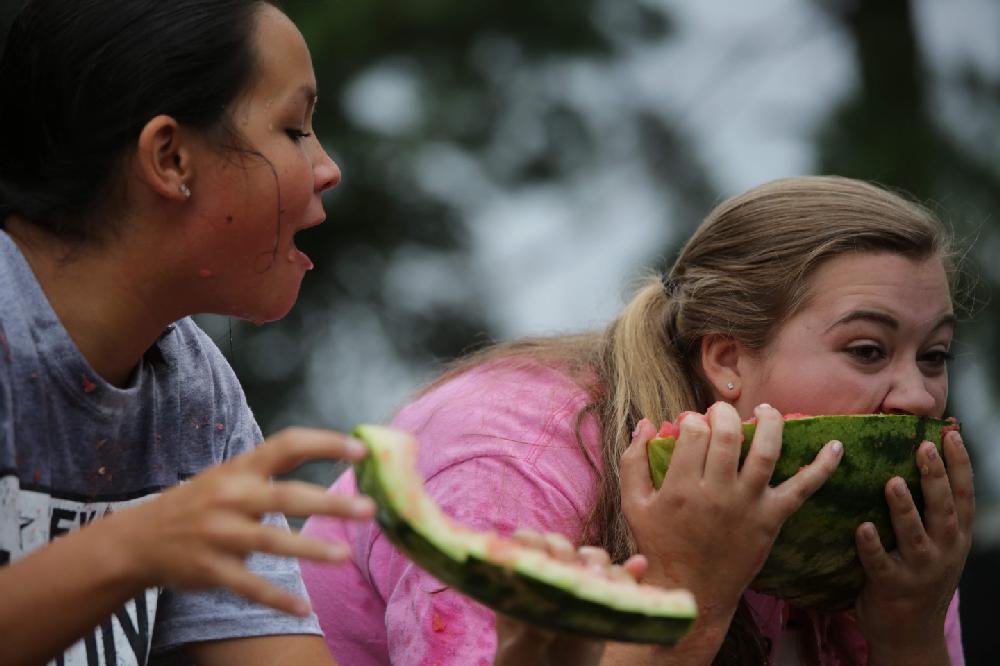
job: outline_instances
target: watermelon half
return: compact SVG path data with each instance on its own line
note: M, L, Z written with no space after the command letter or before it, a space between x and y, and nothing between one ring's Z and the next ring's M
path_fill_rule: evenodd
M369 448L369 456L355 465L358 488L377 502L376 520L386 535L401 552L442 582L496 610L532 624L591 637L630 642L673 644L687 633L696 615L696 604L690 592L616 580L576 564L559 561L542 552L493 533L475 531L459 525L443 513L423 489L423 482L416 469L417 442L411 434L383 426L361 425L353 433Z
M904 415L858 415L812 416L788 415L784 427L781 454L770 483L777 485L811 462L826 443L835 439L844 443L844 453L837 470L784 524L766 562L752 585L754 589L783 598L800 607L836 611L851 608L864 583L864 573L856 552L855 531L860 524L869 520L875 525L885 549L895 548L895 537L884 492L889 478L900 476L905 480L919 509L923 507L920 474L916 464L916 450L923 441L934 441L940 452L943 434L959 428L955 421ZM678 429L676 424L664 423L658 436L648 443L649 466L654 485L658 488L662 484L673 450ZM755 432L755 422L743 423L743 460Z

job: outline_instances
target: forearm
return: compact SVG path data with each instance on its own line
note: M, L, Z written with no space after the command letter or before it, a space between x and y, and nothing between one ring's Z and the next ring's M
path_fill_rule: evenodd
M904 650L892 649L881 649L876 645L870 645L868 666L950 666L952 662L943 636L941 640L933 645L920 648L915 647Z
M726 635L731 616L712 619L699 618L691 632L673 647L609 643L600 662L601 666L709 666L721 647Z
M0 636L4 637L4 664L39 664L53 658L90 631L145 586L132 570L117 534L118 528L108 517L95 522L89 526L61 537L30 555L0 569Z
M196 643L187 646L182 650L185 659L184 663L193 663L199 666L227 666L231 664L239 664L243 666L269 666L275 664L294 664L304 666L336 666L336 663L326 647L321 636L315 635L292 634L284 635L248 637Z

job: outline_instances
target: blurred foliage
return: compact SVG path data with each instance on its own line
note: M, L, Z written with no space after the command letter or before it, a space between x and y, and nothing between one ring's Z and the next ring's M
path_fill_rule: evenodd
M877 2L825 3L826 7L852 37L860 77L857 89L830 113L817 139L819 148L818 172L843 174L879 182L904 190L933 208L955 231L963 246L958 249L965 257L965 317L956 347L960 354L971 347L990 369L989 404L995 404L1000 383L1000 357L996 353L996 332L1000 323L1000 304L988 297L1000 280L995 268L1000 241L1000 226L991 219L1000 207L1000 156L994 151L1000 132L1000 81L986 81L971 64L963 67L961 76L945 85L936 80L918 45L913 3L908 0L881 0ZM995 542L975 543L962 579L962 622L967 664L995 663L1000 643L989 619L993 593L1000 583L996 565L1000 550ZM968 99L984 123L962 136L941 124L940 102L933 97L935 87ZM981 509L990 506L986 501L997 491L977 483ZM976 451L995 444L990 441L971 441L969 447L975 461ZM961 406L953 405L948 412L961 414ZM993 433L977 433L984 440Z
M470 237L460 194L475 198L458 168L443 182L427 183L428 152L447 153L501 191L565 181L606 158L607 131L629 136L655 192L662 195L669 223L686 234L718 198L709 169L700 163L693 137L667 112L626 104L612 123L595 124L583 109L557 89L568 63L609 64L642 44L671 41L677 28L666 3L649 0L363 0L338 2L286 0L280 4L301 28L312 51L321 97L315 120L316 131L344 169L344 183L327 196L328 222L296 240L318 265L304 283L300 301L287 318L261 329L242 322L216 322L209 327L235 366L265 433L294 419L307 425L350 426L356 417L334 405L325 411L300 407L308 398L310 366L329 362L332 377L356 371L377 360L316 356L343 320L370 317L378 325L352 335L386 334L390 347L385 352L416 369L428 369L492 338L486 308L473 285L465 285ZM1000 201L1000 84L972 64L945 75L931 66L917 36L914 0L812 0L812 7L826 13L854 51L857 85L817 123L815 171L863 178L899 188L930 204L965 240L966 272L982 281L967 300L972 321L962 326L959 353L975 348L992 381L987 402L995 404L1000 383L1000 357L994 352L1000 306L985 296L999 283L1000 226L992 219ZM963 584L963 618L968 664L986 663L1000 651L985 610L997 585L996 552L982 549L971 556ZM466 287L457 297L414 306L394 293L389 275L401 259L416 256L448 268L450 281ZM401 82L410 94L384 100L376 111L393 111L378 122L351 106L360 91L382 77ZM943 123L943 108L960 104L966 121L959 127ZM19 2L0 2L0 27L5 27ZM761 48L770 48L763 33L748 36ZM667 260L676 248L650 252Z
M489 0L470 4L451 0L332 2L288 0L280 4L302 29L312 52L320 93L314 128L344 170L343 184L327 195L328 222L296 239L299 246L315 260L316 269L307 276L299 302L287 318L261 329L238 321L213 331L244 381L249 399L266 433L296 417L317 425L348 427L358 419L335 404L323 413L289 409L303 402L303 381L324 333L315 329L338 317L374 316L392 344L391 352L416 369L429 369L493 338L478 294L471 290L462 298L415 309L397 301L386 285L387 273L397 258L420 252L455 264L455 282L462 282L468 247L468 229L455 202L431 192L421 180L427 150L443 147L462 155L499 189L561 181L601 160L595 129L571 103L544 90L544 72L555 63L607 61L638 42L668 38L672 24L666 11L637 0ZM662 118L637 111L628 125L639 137L652 179L666 191L682 192L684 225L693 226L716 196L685 138ZM370 76L401 76L415 92L401 126L373 127L350 109L351 96ZM258 372L260 354L281 354L280 367ZM295 340L276 350L274 340ZM438 189L462 187L445 182Z
M980 362L989 365L992 378L989 401L996 402L1000 375L1000 357L995 352L996 332L1000 322L1000 304L988 297L1000 276L991 270L1000 241L1000 227L989 218L1000 208L1000 155L975 149L982 145L995 145L1000 132L1000 82L984 82L972 68L963 68L965 74L954 83L992 122L966 142L943 124L934 97L937 82L919 48L912 4L907 0L884 0L879 2L827 4L829 10L852 37L860 77L858 88L831 111L818 136L819 172L847 175L882 183L904 191L928 205L954 230L963 260L958 303L964 319L956 349L961 356L974 347Z

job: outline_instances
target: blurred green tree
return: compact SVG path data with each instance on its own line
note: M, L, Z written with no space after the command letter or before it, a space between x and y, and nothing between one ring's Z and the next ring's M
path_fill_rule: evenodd
M994 268L1000 243L1000 228L992 219L1000 206L1000 157L995 150L1000 134L1000 82L992 81L969 62L943 82L930 66L918 36L914 4L908 0L882 0L878 2L823 3L852 38L859 75L858 85L828 116L818 136L819 158L818 171L872 180L903 189L933 207L954 228L966 254L968 320L961 327L955 376L972 370L962 357L968 349L990 371L980 390L987 391L986 404L995 404L1000 383L1000 357L996 353L996 331L1000 322L1000 305L986 296L1000 284L1000 276ZM961 585L963 630L969 664L993 663L1000 648L990 617L991 592L1000 586L996 565L1000 553L1000 545L995 536L975 543ZM978 109L978 115L961 118L967 125L956 128L947 125L939 96L943 94L964 99L966 106ZM992 432L968 433L972 456L992 445ZM981 509L996 503L996 489L977 483ZM949 412L963 416L962 405L953 405Z
M249 400L266 432L293 421L344 428L366 417L333 400L317 401L315 381L305 390L310 375L322 371L363 382L365 364L355 356L368 353L374 373L383 354L426 375L438 363L493 338L478 292L468 284L468 228L462 217L481 194L563 181L605 159L601 133L610 130L595 125L581 105L548 84L573 64L612 62L637 44L670 36L671 20L664 9L640 0L489 0L472 4L449 0L319 3L309 0L287 0L281 5L302 29L312 52L321 95L314 126L344 171L344 182L327 197L328 222L296 239L301 248L314 258L317 268L307 278L298 304L287 318L262 328L236 321L207 323L244 381ZM619 128L636 136L654 186L675 194L681 217L691 227L716 196L685 137L660 115L637 109ZM429 283L416 304L398 289L394 269L407 261L429 263L445 273L441 290ZM353 350L343 337L384 337L388 342L378 353ZM338 354L322 354L332 334L343 341ZM467 172L475 172L483 193L468 185Z

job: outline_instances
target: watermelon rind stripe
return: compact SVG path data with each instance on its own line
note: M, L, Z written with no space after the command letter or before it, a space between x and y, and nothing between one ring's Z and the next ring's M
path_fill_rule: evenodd
M361 425L353 432L369 449L368 457L354 465L359 490L373 498L377 504L376 519L386 537L408 558L447 585L492 608L534 625L589 637L627 642L674 644L689 631L697 614L693 597L685 590L670 590L628 582L612 581L578 566L554 560L541 551L520 546L497 535L469 530L449 519L424 492L416 467L416 442L410 434L383 426Z
M898 475L905 480L918 508L922 511L923 499L915 453L922 441L932 441L940 451L945 428L956 428L955 424L946 420L908 415L878 414L820 416L786 420L784 425L781 454L770 483L777 485L811 462L826 443L835 439L844 443L844 453L836 471L784 524L763 567L751 585L754 589L783 598L801 607L830 611L844 610L852 607L864 584L864 572L856 553L855 531L864 522L873 522L885 548L890 551L895 548L895 537L884 493L888 479ZM675 442L674 438L651 439L647 448L651 477L656 488L662 484ZM755 430L755 424L745 422L741 463L746 454Z

